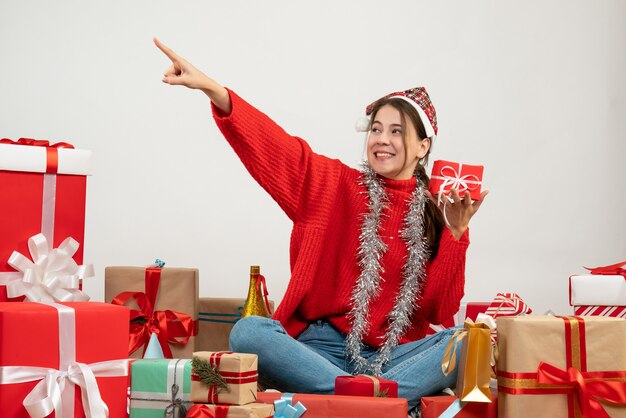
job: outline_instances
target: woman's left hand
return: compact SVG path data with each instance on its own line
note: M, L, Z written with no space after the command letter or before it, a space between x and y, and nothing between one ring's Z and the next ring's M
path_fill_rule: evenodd
M433 196L430 192L426 191L427 195L433 203L437 206L444 216L447 221L446 225L456 239L458 240L468 228L469 222L472 217L478 210L489 191L483 191L480 195L480 200L472 201L469 191L466 191L462 199L456 189L451 189L450 194L452 202L448 201L447 197L443 196L439 204L437 197Z

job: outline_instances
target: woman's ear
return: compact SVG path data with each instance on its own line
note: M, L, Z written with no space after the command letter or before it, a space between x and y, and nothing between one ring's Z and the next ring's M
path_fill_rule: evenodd
M426 138L422 140L421 140L418 145L418 155L417 155L420 160L426 156L427 155L430 148L431 142L430 138Z

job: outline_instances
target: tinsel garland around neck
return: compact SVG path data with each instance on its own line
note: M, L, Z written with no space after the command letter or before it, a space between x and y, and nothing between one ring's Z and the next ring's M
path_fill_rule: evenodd
M391 352L410 325L412 314L418 306L421 292L425 278L425 264L429 258L430 253L424 231L424 210L426 199L423 182L417 177L417 185L412 195L403 223L404 227L400 234L407 246L407 259L402 271L402 283L393 308L388 316L389 325L384 338L384 342L380 347L373 362L369 363L361 354L363 346L362 338L368 331L368 319L370 302L380 293L381 274L383 270L380 262L387 248L380 236L381 218L389 203L383 180L378 177L373 169L365 161L360 164L363 174L362 183L366 188L369 196L368 211L364 218L359 238L358 262L361 269L361 273L352 292L350 317L352 328L346 339L346 353L350 361L355 363L356 372L363 373L368 372L376 376L382 375L382 366L390 360Z

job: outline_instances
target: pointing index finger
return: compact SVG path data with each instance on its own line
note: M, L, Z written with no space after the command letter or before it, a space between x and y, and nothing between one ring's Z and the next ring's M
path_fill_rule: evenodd
M168 47L162 43L155 37L154 36L153 40L156 46L173 62L180 61L180 57L173 51Z

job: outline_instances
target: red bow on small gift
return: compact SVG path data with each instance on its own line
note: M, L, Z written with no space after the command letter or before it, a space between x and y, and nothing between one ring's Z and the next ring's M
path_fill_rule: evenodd
M585 269L589 270L591 274L598 275L622 275L626 280L626 269L621 266L626 265L626 261L607 266L597 267L592 268L584 267Z
M135 300L140 310L131 310L130 325L130 331L129 354L131 354L142 346L146 347L152 333L156 333L165 358L173 358L169 344L186 345L191 337L196 335L196 322L187 314L169 310L159 311L154 310L159 286L161 270L160 268L146 268L146 293L129 291L120 293L112 300L111 304L123 305L131 298Z
M200 404L196 404L190 408L187 414L187 418L227 418L229 406L227 405L213 405L215 410L211 410L208 406Z
M7 138L0 139L0 143L7 144L15 145L36 146L48 147L57 148L69 148L73 149L75 147L69 143L63 142L59 142L54 144L50 144L49 140L38 140L30 138L20 138L16 141L11 140Z

